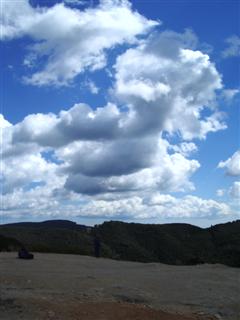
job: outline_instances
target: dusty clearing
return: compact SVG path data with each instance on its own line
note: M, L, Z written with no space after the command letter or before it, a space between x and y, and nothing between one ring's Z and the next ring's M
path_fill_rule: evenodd
M148 264L116 261L83 256L52 254L35 254L35 260L27 261L16 259L16 253L0 253L0 271L1 289L0 306L1 320L43 320L47 319L66 320L157 320L200 320L215 319L240 320L240 269L232 268L220 265L178 266L171 266L155 263Z

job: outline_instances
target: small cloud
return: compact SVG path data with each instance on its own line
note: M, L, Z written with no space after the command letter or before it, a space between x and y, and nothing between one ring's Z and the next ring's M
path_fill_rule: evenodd
M34 68L36 65L37 55L34 53L32 52L30 53L24 58L23 65L28 68Z
M233 35L225 40L228 46L222 52L222 57L224 58L235 57L240 56L240 37L236 36L238 35Z
M223 189L219 189L216 191L216 195L219 197L223 197L225 193L225 190Z
M87 80L85 84L85 86L88 90L89 89L92 94L97 94L99 93L99 89L93 81L89 80Z
M239 199L240 201L240 181L235 181L229 190L229 193L231 197L235 199Z
M240 93L240 90L238 89L224 89L222 92L222 96L225 101L230 102Z
M213 54L214 48L211 44L204 42L202 43L200 43L200 50L204 53L210 55L212 52Z

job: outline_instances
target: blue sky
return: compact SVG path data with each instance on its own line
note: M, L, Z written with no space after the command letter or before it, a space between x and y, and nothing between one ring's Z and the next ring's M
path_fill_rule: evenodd
M111 219L149 223L178 222L187 222L203 226L239 218L240 185L239 116L239 65L240 53L239 22L239 1L124 1L118 0L88 1L30 1L24 0L12 1L0 0L1 4L1 119L2 183L1 212L2 222L61 218L92 224Z

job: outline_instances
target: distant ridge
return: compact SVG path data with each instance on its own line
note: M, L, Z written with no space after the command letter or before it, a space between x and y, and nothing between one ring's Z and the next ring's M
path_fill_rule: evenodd
M220 263L231 266L240 267L240 220L216 225L205 229L188 224L175 223L167 224L150 224L128 223L117 221L105 222L94 227L90 227L66 220L51 220L40 222L25 222L0 225L0 235L13 238L27 247L30 251L41 252L70 253L75 254L94 255L93 243L96 235L101 239L101 255L105 257L123 260L146 262L159 262L177 265L191 265L203 263Z
M47 221L37 222L27 222L11 223L3 225L3 226L16 227L27 227L40 228L38 227L57 228L76 229L81 229L92 228L84 225L78 224L75 222L67 220L45 220Z

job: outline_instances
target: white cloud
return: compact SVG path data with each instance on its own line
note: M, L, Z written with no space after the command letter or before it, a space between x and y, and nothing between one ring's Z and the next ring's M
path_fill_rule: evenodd
M30 115L11 129L11 141L18 153L26 146L31 145L41 150L50 149L61 164L61 169L56 173L65 175L65 186L68 190L84 194L128 192L145 189L172 192L190 190L194 188L190 180L192 174L199 168L200 164L195 160L185 158L198 149L194 143L183 141L179 145L171 146L167 141L159 138L163 131L173 134L181 131L182 139L205 138L208 132L216 131L226 127L220 120L221 116L215 109L210 116L202 118L201 113L206 105L213 110L216 96L215 91L222 87L220 76L206 54L186 48L186 46L194 47L196 41L193 32L186 31L183 35L172 32L163 32L143 41L133 49L129 49L118 58L115 66L116 74L116 81L111 94L127 104L127 109L123 110L113 103L109 103L104 107L93 110L90 106L83 104L77 104L67 111L61 111L59 115L51 114L42 114ZM112 6L108 3L104 3L107 8Z
M198 148L195 143L191 142L183 142L178 145L174 145L170 146L174 151L178 152L187 157L194 153L198 150Z
M16 157L8 157L7 161L3 163L2 167L4 180L3 187L3 193L11 193L15 190L23 188L30 189L36 184L47 184L49 188L51 184L55 183L59 188L62 184L62 183L57 182L61 180L56 174L57 165L51 162L49 162L40 155L42 154L36 152L32 153L26 153L19 155Z
M72 195L68 194L64 201L52 196L45 187L38 187L27 193L19 190L12 194L3 196L4 207L2 207L1 214L6 214L20 218L28 215L35 216L48 215L49 218L54 217L64 216L71 219L77 216L98 217L113 218L122 217L130 219L146 219L147 222L151 218L160 221L165 218L212 218L232 216L237 213L224 203L212 200L208 200L193 196L187 196L180 198L176 198L166 194L160 194L149 197L145 197L140 195L133 195L129 197L110 199L97 199Z
M226 168L226 174L232 176L239 176L240 174L240 151L236 151L232 156L233 157L228 158L226 161L222 161L218 164L218 168Z
M232 35L232 36L226 39L225 41L228 46L222 52L222 57L224 58L235 57L240 56L240 37L236 35Z
M222 96L227 102L231 102L240 92L240 90L238 89L224 89L222 92Z
M145 139L138 142L136 140L122 141L107 145L103 144L81 143L78 147L75 143L71 150L67 149L60 150L59 158L68 164L66 169L69 174L66 184L66 188L73 191L81 193L91 194L115 192L125 192L141 190L181 191L193 190L193 186L189 179L194 172L199 168L200 164L195 160L189 160L177 152L169 156L166 142L160 139L158 143L156 140Z
M216 195L219 197L223 197L225 195L226 191L225 189L219 189L216 191Z
M135 97L139 97L145 101L148 102L154 101L158 98L162 96L166 96L170 91L170 87L169 86L159 82L155 84L148 80L149 81L131 80L126 83L124 82L126 81L119 81L117 90L118 95Z
M34 43L24 61L24 65L30 67L33 74L24 80L35 85L67 85L78 75L86 70L94 71L106 65L106 51L120 44L132 44L131 48L122 53L116 60L110 97L112 101L101 107L94 109L87 104L79 103L67 110L63 110L57 114L31 114L13 126L0 115L0 124L2 132L2 170L1 182L3 189L3 212L16 215L20 211L27 214L41 214L47 212L51 215L77 215L124 216L136 218L163 217L213 217L231 214L231 210L227 204L190 195L179 198L164 193L187 192L195 189L190 177L201 167L197 160L188 158L198 150L197 145L189 140L196 139L205 139L208 133L225 129L224 115L219 112L216 105L217 92L223 88L221 77L208 55L196 49L198 41L193 32L188 30L181 34L170 31L157 32L139 41L138 36L145 34L158 23L145 18L133 10L127 0L102 0L98 6L82 10L60 4L47 8L32 8L27 0L23 0L18 9L11 3L4 0L3 4L5 9L1 19L4 40L25 36L30 37ZM219 167L226 167L228 174L235 175L238 167L233 158L219 164ZM85 84L93 94L98 94L98 88L90 78ZM178 135L178 144L172 145L164 137ZM48 60L40 71L36 66L43 56ZM75 4L75 0L67 1Z
M6 120L2 114L0 114L0 129L3 129L11 126L11 123Z
M231 210L227 204L219 202L210 199L208 200L197 197L196 196L188 195L182 198L177 198L167 195L163 195L155 195L151 198L149 203L154 207L154 209L165 217L175 217L173 218L180 217L206 217L228 215L232 214Z
M166 130L171 134L179 132L184 140L191 140L195 138L205 139L208 133L226 129L226 125L223 121L224 115L216 110L216 91L222 88L221 76L217 71L213 63L211 63L208 55L193 49L196 42L193 32L187 31L181 35L170 31L166 31L161 33L157 33L144 41L137 47L129 49L118 58L115 67L116 72L115 79L115 84L111 94L115 96L122 102L129 105L130 111L130 115L127 120L131 131L137 135L148 130ZM210 110L211 114L205 118L203 115L204 108Z
M120 112L116 105L109 103L104 107L93 110L90 106L83 104L77 104L68 110L64 110L59 113L59 115L51 114L33 114L28 116L21 122L15 126L13 134L13 143L28 142L34 142L42 146L49 147L58 147L79 140L111 140L115 138L119 135L119 127L118 127L120 116Z
M224 168L226 172L227 175L233 177L239 177L240 175L240 151L236 151L232 156L225 161L221 161L218 165L218 168ZM234 181L230 187L226 190L227 189L221 189L217 191L217 195L222 196L226 194L230 196L230 199L233 206L236 206L238 211L239 211L240 205L240 181Z
M86 105L77 105L68 111L61 111L58 117L53 114L42 115L44 114L29 115L22 122L10 127L5 128L5 140L3 152L5 182L3 187L9 191L28 185L31 180L37 182L41 177L46 184L51 174L64 177L66 182L65 186L68 190L85 194L128 192L146 189L150 190L179 191L186 191L194 188L190 180L192 174L199 168L200 164L195 160L190 160L185 157L183 152L172 152L172 148L166 140L160 139L158 134L142 136L141 139L134 137L122 135L118 125L121 113L115 105L108 104L105 108L101 108L94 111ZM53 153L55 160L52 164L52 159L44 158L42 154L49 151ZM14 174L14 167L19 167L19 176ZM185 149L194 149L194 144L188 146L183 144ZM37 167L37 173L30 172Z
M153 135L138 139L129 137L126 139L112 136L110 140L80 140L78 135L70 133L64 144L57 145L54 141L56 133L56 125L60 132L67 123L74 126L73 121L77 119L72 112L82 110L82 105L77 105L72 110L60 112L60 118L52 114L46 115L41 114L28 116L21 124L5 126L6 143L3 150L4 159L3 181L4 193L2 197L3 205L1 213L14 216L29 215L41 216L47 213L51 217L59 216L70 217L81 216L127 217L131 219L198 217L213 217L233 214L229 206L223 203L191 196L176 198L171 195L163 195L162 192L175 192L192 190L194 187L190 180L193 173L198 169L200 164L195 160L189 160L184 156L195 150L196 146L192 143L181 143L173 154L171 145L165 140ZM96 111L90 118L98 118L97 114L106 110ZM53 153L52 157L44 155L49 150ZM115 110L116 106L111 106L107 114Z
M93 94L98 94L100 90L99 86L98 88L97 86L92 80L88 80L84 83L85 87L86 88Z
M26 83L39 86L46 85L66 85L78 75L88 69L92 71L103 68L106 64L106 50L123 43L132 43L136 41L138 35L145 34L148 30L159 23L147 19L136 12L132 11L131 7L127 1L101 1L99 6L83 10L67 7L62 4L57 4L49 8L34 8L29 4L27 0L24 0L16 6L14 2L3 1L3 12L1 21L2 39L10 39L16 37L27 36L31 37L34 43L30 48L29 54L25 59L24 64L33 67L38 65L38 59L42 57L48 58L42 70L37 70L30 76L25 77Z
M27 31L32 25L40 12L32 8L29 4L27 0L18 1L17 6L15 1L1 0L1 7L0 24L1 32L0 39L10 39L16 37L18 37L27 32Z
M161 194L163 195L156 195L151 198L143 198L140 196L134 196L130 198L110 201L102 200L97 200L93 201L82 210L84 212L85 208L88 215L91 212L98 212L99 215L110 216L121 216L137 219L144 219L155 218L159 219L166 218L182 218L186 217L190 218L199 217L207 217L207 218L221 216L232 215L231 209L224 203L203 199L193 196L188 196L181 198L176 198L169 195Z
M239 200L238 204L240 205L240 181L235 181L231 187L230 186L229 192L230 196L235 199Z

